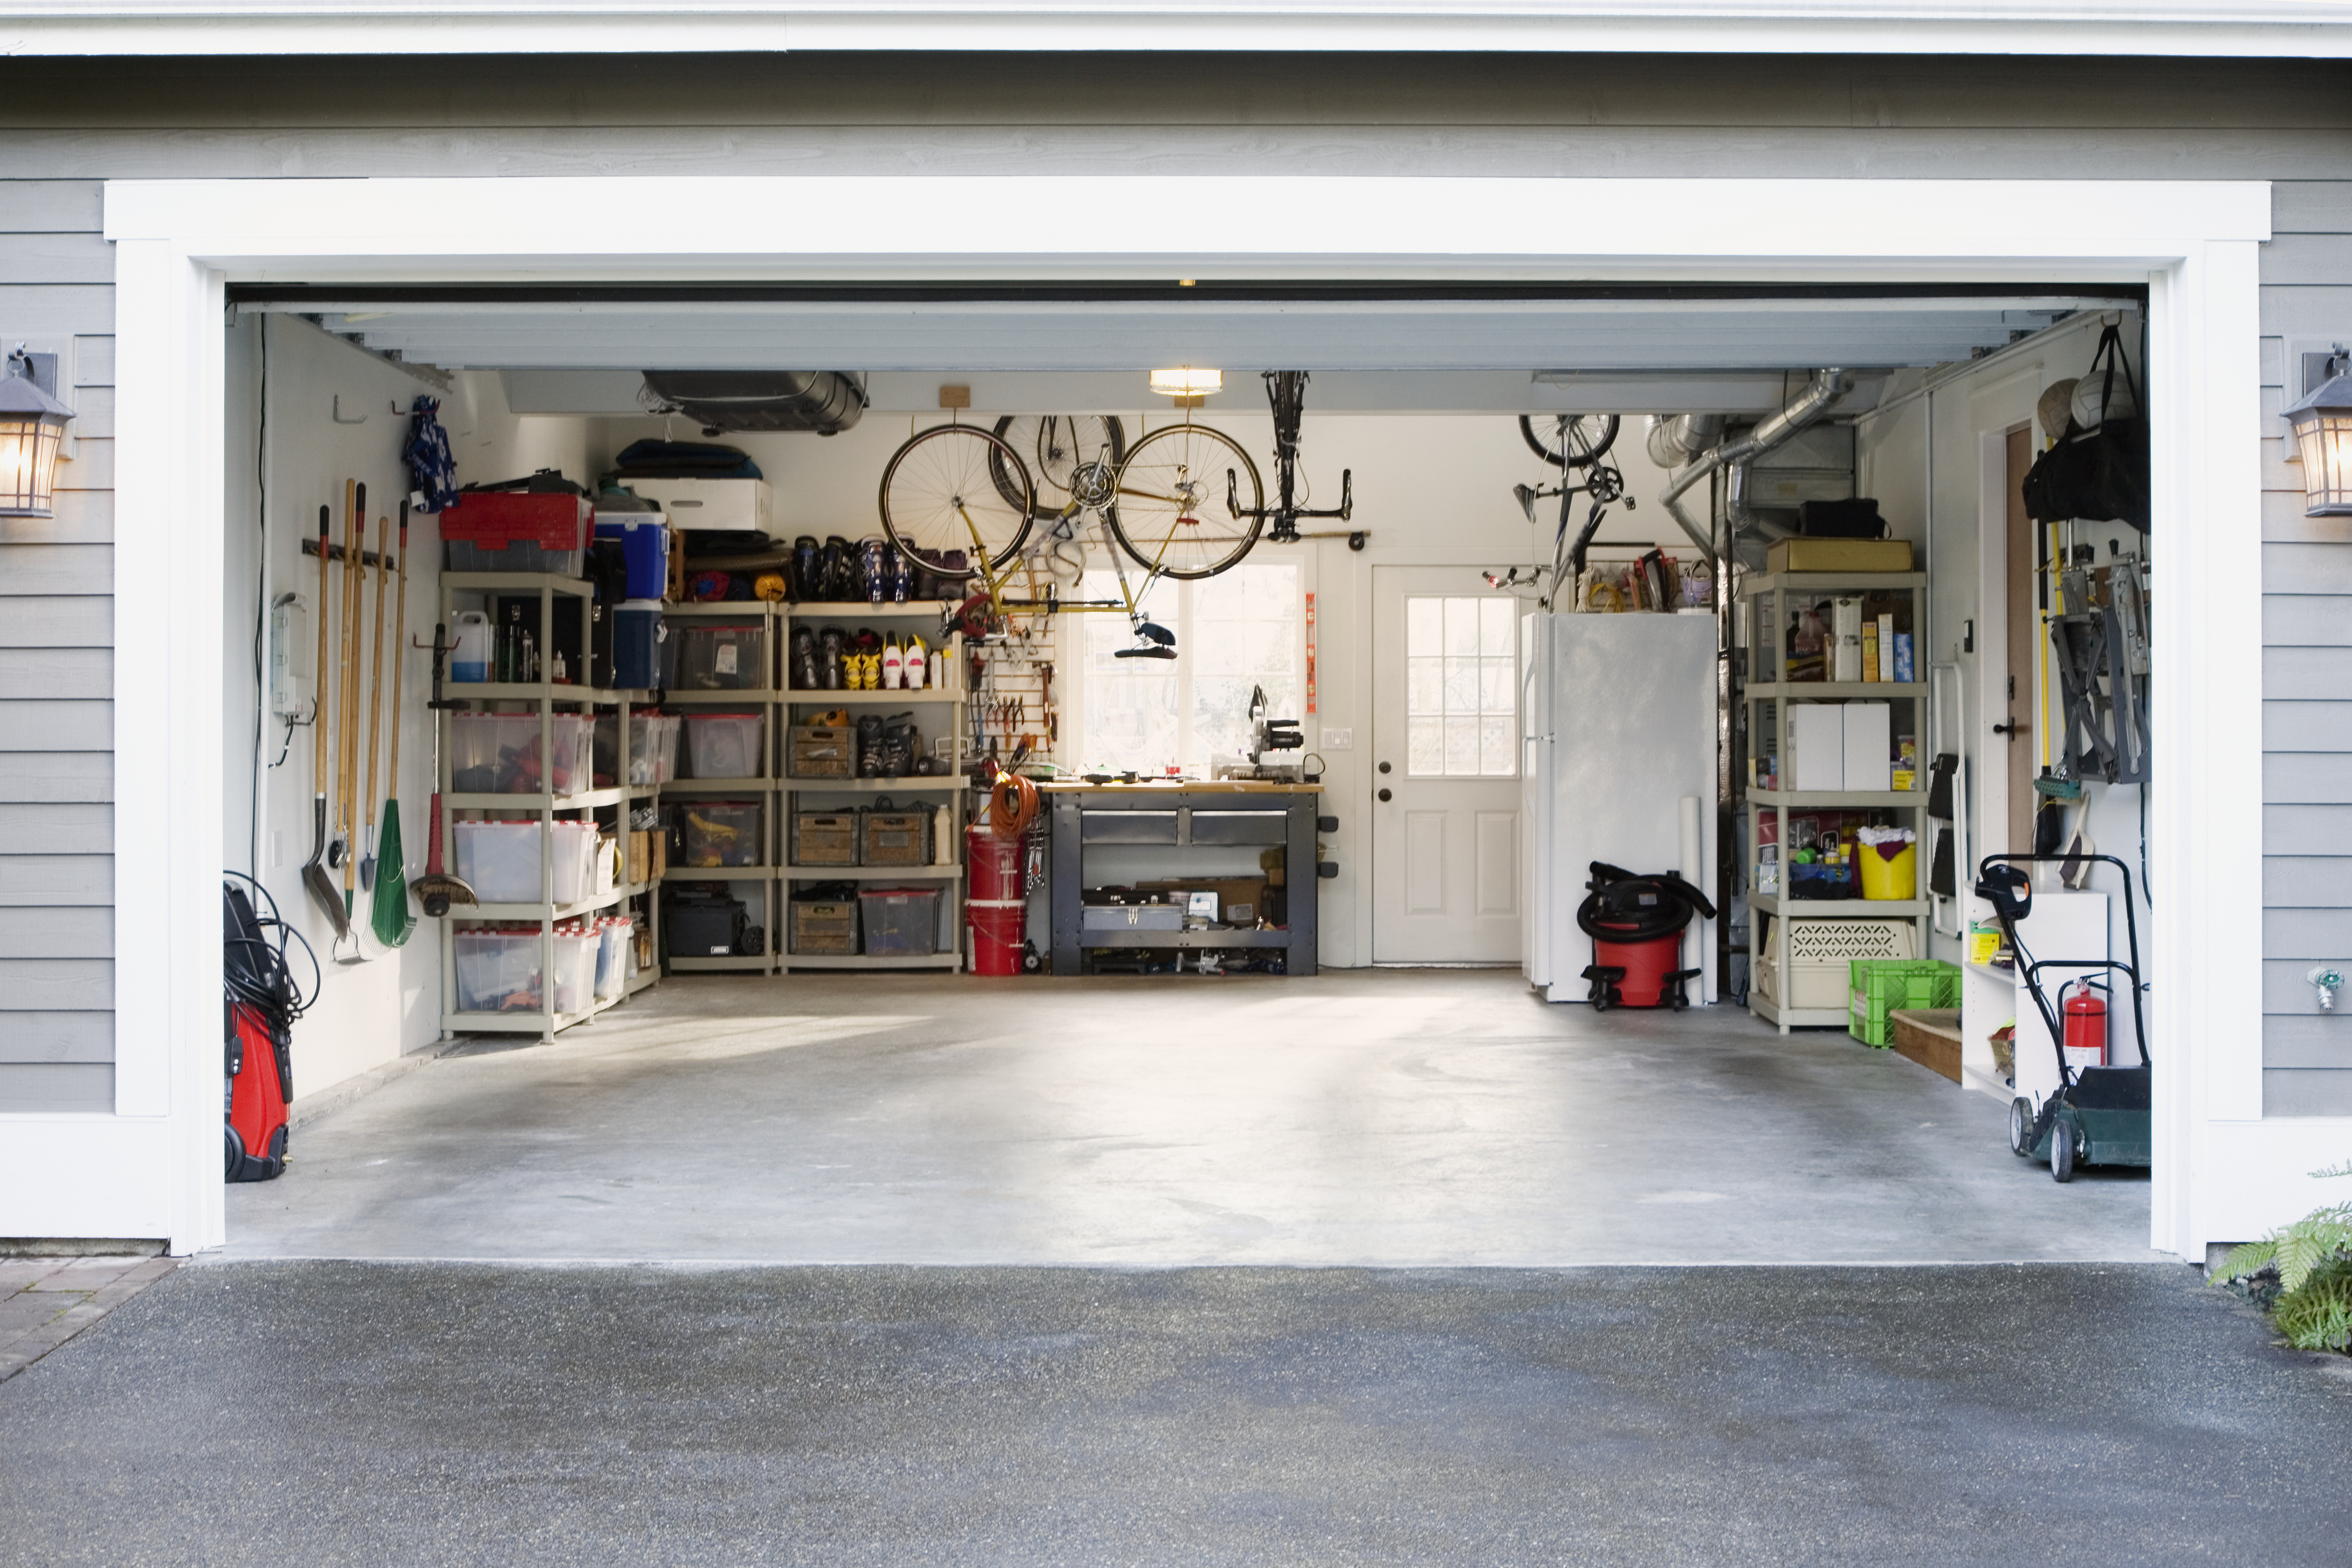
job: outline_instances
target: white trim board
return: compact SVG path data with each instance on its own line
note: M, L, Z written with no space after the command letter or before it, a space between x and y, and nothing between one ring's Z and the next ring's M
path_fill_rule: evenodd
M2338 0L2073 0L2040 6L1976 3L1922 7L1895 0L1815 0L1795 5L1741 0L1235 0L1186 6L1160 0L704 0L658 7L639 0L576 0L563 6L509 0L474 5L374 0L26 0L11 13L8 49L17 55L483 54L880 51L1556 52L1940 54L2339 58L2352 51L2352 7Z
M115 182L107 186L107 237L119 243L118 592L151 612L125 618L118 665L119 865L140 927L122 944L148 961L119 966L119 1109L171 1121L169 1189L137 1212L168 1208L174 1253L220 1244L217 877L223 749L217 541L223 529L221 300L229 279L427 281L682 277L1024 278L1201 276L1202 258L1175 251L1158 216L1210 195L1254 275L1377 278L1775 278L1822 282L2003 278L2145 283L2149 287L2157 537L2164 542L2166 593L2158 599L2152 869L2168 896L2154 935L2158 1119L2152 1241L2191 1258L2308 1207L2307 1146L2352 1135L2352 1118L2291 1124L2291 1137L2261 1121L2260 950L2235 919L2234 818L2245 778L2259 768L2259 584L2242 566L2256 553L2260 521L2257 245L2269 237L2269 186L2226 182L1615 181L1278 178L1130 181L1128 200L1066 243L1042 237L1032 214L1068 209L1092 184L1052 178L910 178L877 201L875 181L671 179ZM13 1133L69 1170L86 1160L67 1131L26 1123ZM625 207L665 216L620 234L601 215ZM24 1234L13 1193L0 1184L0 1234ZM856 254L809 248L811 238L856 233ZM89 1218L81 1234L140 1234L138 1224Z

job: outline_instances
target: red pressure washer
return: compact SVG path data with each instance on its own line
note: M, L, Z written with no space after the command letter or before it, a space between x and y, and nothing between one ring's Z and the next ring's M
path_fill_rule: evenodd
M1686 984L1703 970L1679 967L1682 934L1694 918L1714 919L1717 910L1702 890L1674 871L1643 877L1601 861L1591 862L1590 893L1577 911L1577 925L1594 941L1594 961L1581 974L1591 984L1589 998L1597 1013L1613 1006L1687 1008Z

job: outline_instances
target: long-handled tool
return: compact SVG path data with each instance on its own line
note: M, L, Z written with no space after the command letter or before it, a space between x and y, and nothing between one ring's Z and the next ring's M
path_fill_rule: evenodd
M437 919L446 916L453 904L477 905L477 895L466 881L443 870L443 798L437 791L431 795L428 828L428 852L425 874L413 885L425 916ZM443 697L444 661L453 647L447 642L446 624L437 624L431 650L433 658L433 696L428 704L428 710L465 710L466 701ZM440 763L436 755L435 767L437 779Z
M347 500L356 492L356 500L346 517L344 574L345 615L342 668L344 689L339 710L341 761L338 771L338 838L346 924L354 902L356 863L354 837L356 823L359 643L357 626L361 610L359 561L363 549L365 488L362 485L347 489Z
M406 652L405 591L407 574L409 515L408 501L401 504L398 543L398 594L394 621L394 681L393 689L391 752L372 915L375 935L388 948L403 946L417 922L410 905L400 818L400 740L403 681Z
M328 849L329 679L330 624L331 617L328 597L331 508L321 503L318 538L319 588L316 610L319 626L314 700L310 722L313 728L314 837L310 858L302 869L303 883L315 902L327 916L339 941L349 932L349 918L322 862Z
M372 646L365 792L362 795L366 819L358 877L361 890L373 890L376 868L377 766L381 752L382 722L382 677L383 658L383 618L389 585L387 555L390 541L388 519L380 518ZM362 592L366 582L363 560L362 565Z

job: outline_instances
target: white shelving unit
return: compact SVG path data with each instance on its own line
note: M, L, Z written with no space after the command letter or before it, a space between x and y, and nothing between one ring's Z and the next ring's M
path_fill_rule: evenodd
M917 866L835 866L780 864L777 961L779 970L960 970L962 966L962 813L971 784L963 774L966 706L964 647L960 634L950 633L943 645L946 684L920 689L863 690L784 689L773 750L782 790L777 844L780 861L790 852L793 816L806 810L871 808L877 796L937 801L942 823L935 823L931 863ZM935 953L926 956L797 953L791 952L788 904L794 886L837 881L918 885L937 882L941 887ZM783 772L791 755L790 725L797 718L835 709L851 713L875 709L940 716L938 723L919 722L925 741L943 734L949 742L943 755L949 770L941 776L794 778ZM872 626L927 634L936 628L946 607L935 601L905 604L814 603L779 606L779 668L789 679L793 626Z
M494 813L508 818L535 815L539 820L542 900L458 906L441 923L442 965L441 1027L445 1033L536 1033L545 1038L604 1012L659 982L659 963L643 965L617 995L572 1012L555 1010L553 941L557 923L625 906L651 927L658 953L658 916L651 881L617 882L610 891L560 905L552 900L552 826L559 817L591 816L599 808L616 807L617 826L625 837L628 805L657 793L617 784L559 794L457 790L450 723L453 710L441 710L438 729L440 826L443 842L454 857L456 822L463 813ZM469 1011L459 1008L455 944L459 927L536 923L540 931L541 1007L534 1011ZM625 778L634 710L643 705L640 694L549 679L533 682L445 682L445 697L468 704L471 710L534 713L539 720L540 757L552 753L552 720L560 712L577 712L593 720L608 711L616 719L616 778ZM495 624L499 599L538 596L541 635L551 644L559 610L575 616L583 661L593 644L589 624L593 588L585 580L533 573L444 573L440 579L440 624L451 626L459 598L486 597Z
M1784 768L1792 754L1789 727L1791 704L1845 700L1909 703L1909 731L1920 751L1911 789L1885 791L1801 791L1749 785L1746 790L1744 845L1749 923L1749 1011L1786 1034L1794 1026L1845 1026L1847 1008L1794 1005L1793 928L1800 921L1841 919L1901 920L1912 926L1912 957L1927 955L1931 906L1927 900L1799 900L1792 897L1790 816L1814 811L1905 813L1917 836L1918 880L1924 888L1932 844L1925 812L1927 682L1789 680L1783 642L1792 608L1841 595L1907 595L1915 660L1927 647L1925 573L1756 574L1740 588L1748 616L1748 679L1742 688L1750 764L1759 770L1765 758ZM1772 813L1780 892L1755 891L1763 820ZM1765 997L1759 982L1762 959L1769 956L1782 1001ZM1763 946L1762 929L1769 919L1770 948Z
M778 878L783 840L781 818L784 799L775 759L781 756L777 736L782 723L781 605L754 600L667 605L664 609L665 632L673 646L698 622L706 626L748 625L761 629L762 654L755 682L743 688L688 688L674 685L665 689L665 710L673 712L752 710L763 715L762 771L747 778L676 776L662 789L665 801L689 806L696 800L756 800L761 805L761 843L757 865L740 867L694 867L673 860L667 867L665 882L728 882L740 898L748 882L757 890L766 937L762 952L755 955L665 957L671 973L774 973L782 940L783 915ZM691 735L681 735L680 757L690 757Z

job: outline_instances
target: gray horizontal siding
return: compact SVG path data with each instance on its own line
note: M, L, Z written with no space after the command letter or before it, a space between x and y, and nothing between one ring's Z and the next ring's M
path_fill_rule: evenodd
M2352 1115L2352 993L2344 996L2345 1016L2322 1015L2305 973L2323 961L2352 970L2352 528L2343 520L2304 517L2300 465L2291 464L2274 417L2289 398L2284 345L2274 335L2263 343L2263 910L2264 1113L2271 1116ZM2263 331L2275 335L2341 334L2352 318L2352 182L2285 183L2273 188L2274 237L2262 256Z
M100 1063L58 1062L0 1062L0 1112L103 1112L111 1110L114 1097L114 1070L110 1059Z
M60 462L53 518L9 520L0 526L0 1110L110 1110L113 1097L112 540L113 424L112 254L100 233L101 192L94 181L0 181L0 319L15 332L72 341L65 400L77 409L70 461Z

